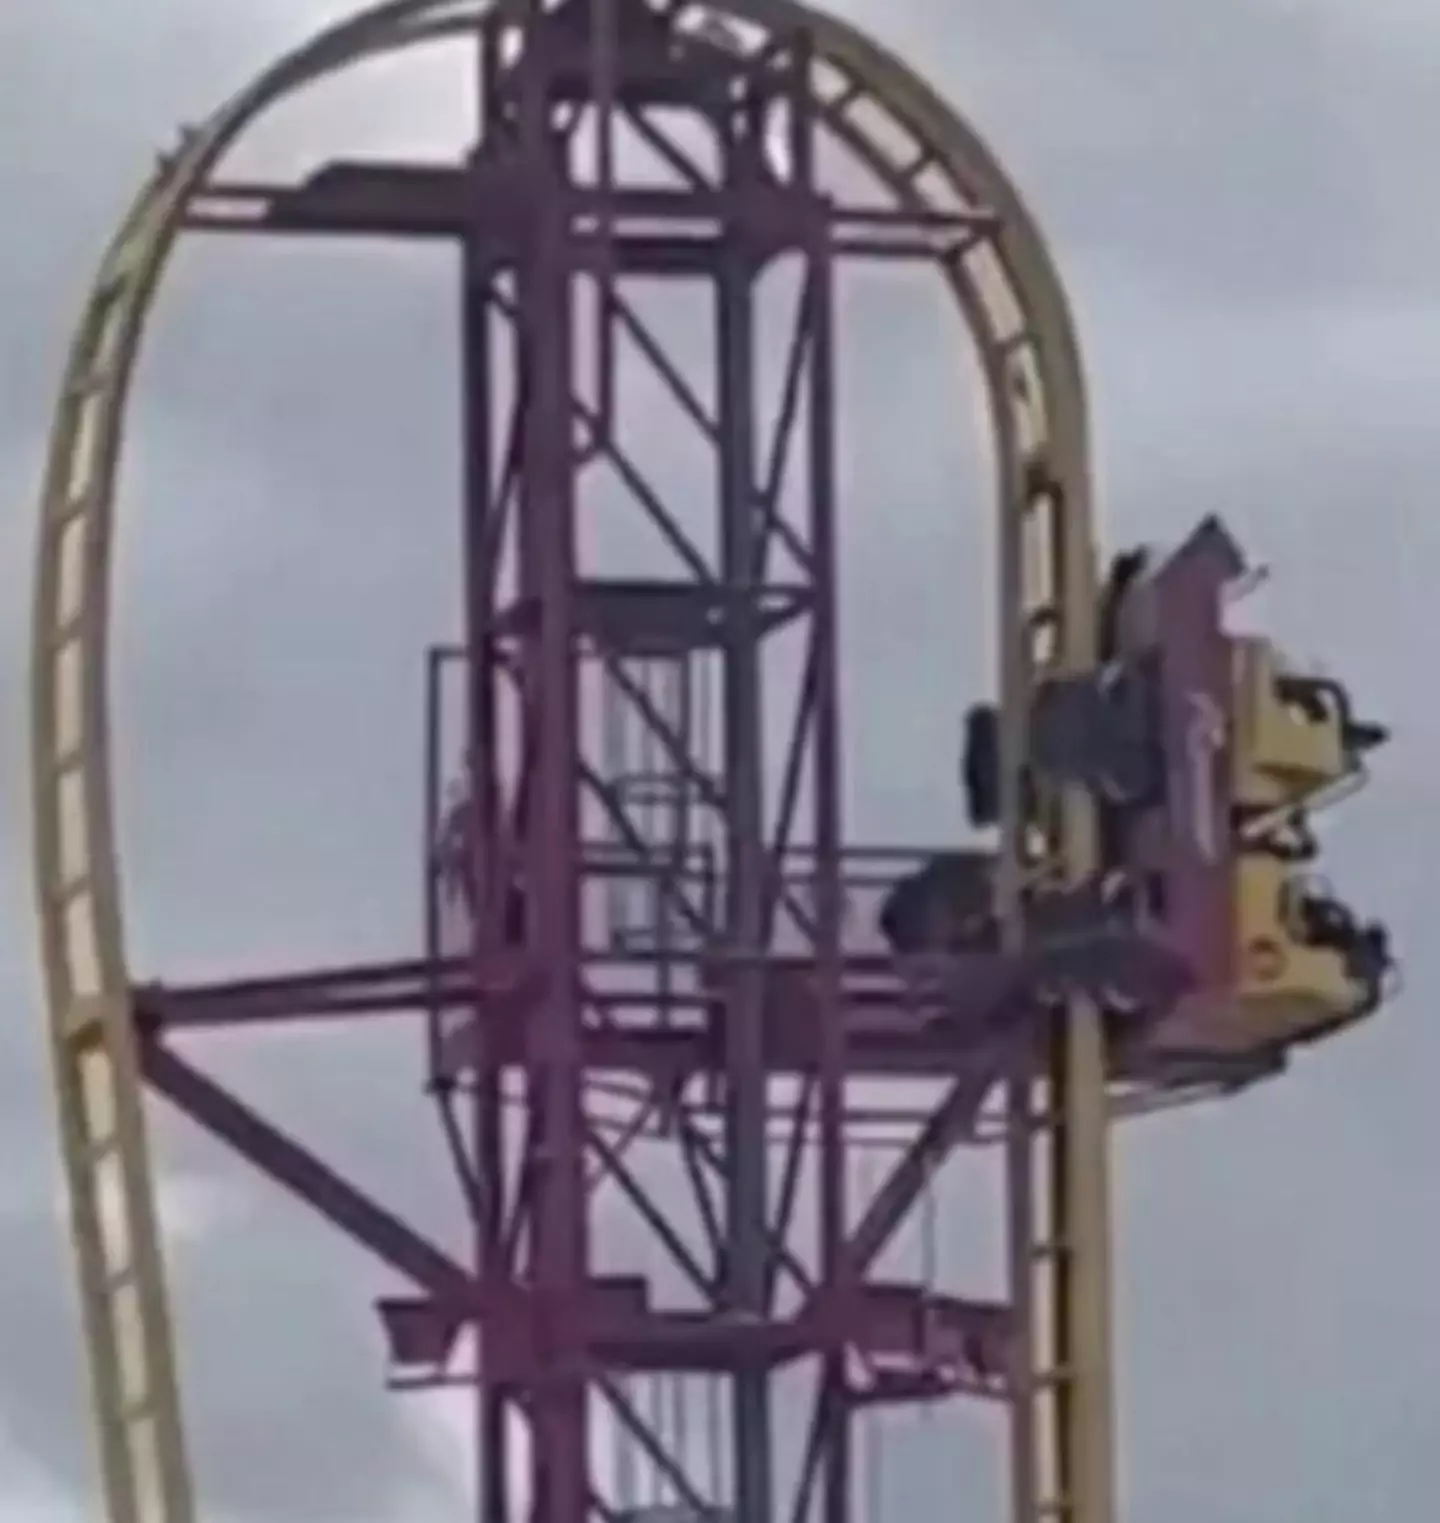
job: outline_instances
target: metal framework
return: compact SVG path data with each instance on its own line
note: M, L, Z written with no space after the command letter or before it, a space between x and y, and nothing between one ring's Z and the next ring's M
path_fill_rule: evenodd
M107 252L71 352L45 476L34 637L34 775L38 892L57 1088L110 1523L194 1523L141 1093L145 1081L377 1253L413 1287L380 1305L402 1380L454 1380L461 1331L479 1329L480 1517L501 1523L527 1494L539 1523L621 1514L590 1473L587 1421L603 1397L681 1504L747 1519L851 1518L850 1419L866 1404L989 1394L1011 1408L1014 1515L1109 1523L1113 1515L1105 1057L1098 1018L1082 1001L1043 1030L1015 1013L1011 974L1024 949L1019 911L1026 698L1039 680L1091 664L1095 592L1084 388L1075 338L1056 271L1020 198L974 133L910 69L850 26L788 0L550 5L401 0L326 31L225 106L159 165ZM463 249L467 458L464 639L432 657L430 944L410 961L194 989L136 986L125 956L108 757L107 620L117 467L136 352L175 240L194 227L449 238ZM1005 950L964 969L947 1000L849 947L843 909L874 868L843 839L835 643L832 268L839 257L924 257L948 283L979 352L996 444L1003 819L999 890ZM193 1066L169 1038L185 1028L413 1010L429 1034L436 1098L475 1212L475 1261L455 1263ZM442 38L475 40L484 132L464 166L402 170L343 164L291 190L216 183L215 167L249 124L283 96L360 59ZM982 1098L1005 1089L1012 1293L1003 1307L874 1279L872 1265L943 1156L976 1133ZM624 339L665 375L712 451L710 546L696 541L628 464L613 366ZM858 1078L939 1071L951 1078L869 1204L846 1202ZM669 544L670 569L661 576L602 578L576 559L576 511L604 458ZM626 301L634 275L693 286L714 310L714 402L706 405ZM727 1460L706 1468L635 1405L633 1381L667 1368L728 1391ZM602 1180L629 1198L693 1293L681 1311L645 1278L595 1272L591 1199ZM755 398L755 285L782 255L803 272L780 421L762 427ZM775 1371L805 1359L816 1366L814 1409L793 1495L780 1497L769 1398ZM805 679L776 783L762 741L768 643L780 626L804 631ZM705 1231L699 1250L626 1164L637 1134L668 1137ZM1079 792L1065 798L1029 864L1078 884L1094 864L1092 808ZM819 137L835 138L889 190L888 209L848 207L815 177ZM627 189L613 147L622 119L675 167L673 189ZM669 136L652 107L687 111L711 144L708 169ZM458 798L443 806L446 718L456 703L467 763ZM796 1182L809 1158L816 1218L807 1257L794 1234ZM533 1437L525 1486L511 1476L506 1412L522 1412ZM789 452L804 458L805 487L783 512L779 480ZM595 149L589 178L577 177L572 138L583 126ZM517 380L506 395L493 370L504 338ZM577 393L582 338L597 384ZM913 1019L925 998L945 1019Z

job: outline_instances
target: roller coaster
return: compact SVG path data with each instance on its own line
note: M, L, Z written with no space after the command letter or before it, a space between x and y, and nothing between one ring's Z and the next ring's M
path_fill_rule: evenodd
M1076 331L1056 267L1019 194L974 131L908 66L851 25L790 0L395 0L326 30L220 108L161 160L106 251L69 355L44 477L33 649L34 857L56 1087L108 1523L195 1523L144 1095L155 1092L373 1253L402 1285L377 1303L394 1384L467 1390L476 1404L476 1515L485 1523L655 1519L862 1523L853 1435L870 1413L998 1403L1008 1416L1009 1511L1020 1522L1114 1523L1109 1132L1117 1116L1245 1088L1380 1007L1394 972L1388 937L1313 876L1318 811L1360 781L1384 736L1337 681L1299 671L1269 639L1235 634L1230 609L1254 574L1231 532L1210 517L1172 551L1098 551L1084 380ZM426 654L425 943L392 963L303 968L193 986L135 974L123 934L106 671L118 473L138 352L173 249L190 236L427 239L459 252L464 397L463 628ZM837 604L836 271L842 260L911 261L947 288L980 363L994 445L996 699L958 693L955 774L975 835L912 854L851 842L844 820ZM349 1023L380 1011L408 1014L471 1216L472 1260L452 1258L196 1065L178 1040L216 1028ZM458 163L333 162L292 185L227 181L228 152L279 101L358 62L439 43L470 50L480 132ZM1005 1180L1007 1291L990 1299L875 1267L952 1152L986 1140ZM668 386L712 464L693 488L705 533L685 524L627 452L622 341ZM669 548L668 573L600 574L579 550L578 519L604 466ZM715 337L704 375L636 315L627 286L659 280L699 297ZM759 422L758 281L779 264L799 273L773 428ZM602 1273L606 1193L626 1200L664 1255L663 1271ZM662 1381L703 1391L715 1414L702 1443L639 1397ZM783 725L767 697L776 634L801 639L804 679ZM600 1412L629 1447L629 1481L595 1463ZM636 1150L669 1158L687 1206L641 1179ZM879 1126L888 1127L885 1175L862 1192L856 1165ZM871 1096L879 1079L928 1096L879 1117ZM643 143L667 175L639 181L626 143ZM777 1412L779 1382L798 1371L808 1396Z

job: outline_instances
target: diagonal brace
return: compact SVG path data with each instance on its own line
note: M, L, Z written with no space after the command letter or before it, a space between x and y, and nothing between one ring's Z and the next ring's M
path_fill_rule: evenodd
M458 1263L311 1153L160 1041L151 1039L140 1042L141 1067L146 1080L191 1120L250 1162L253 1166L307 1204L405 1278L436 1295L452 1297L473 1287L473 1277Z

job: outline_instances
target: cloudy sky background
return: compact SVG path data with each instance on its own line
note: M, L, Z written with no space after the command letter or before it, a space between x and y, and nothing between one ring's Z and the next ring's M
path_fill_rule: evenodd
M1427 1299L1440 1267L1440 1189L1428 1164L1440 1135L1429 1091L1440 1050L1424 1001L1440 970L1424 918L1440 721L1423 705L1440 551L1434 495L1432 398L1440 381L1440 207L1424 157L1440 126L1432 86L1440 20L1422 0L1230 0L1199 6L854 0L846 9L919 58L985 132L1033 203L1065 266L1089 354L1107 526L1117 540L1169 537L1218 508L1277 574L1263 611L1299 656L1322 658L1400 730L1374 791L1333 822L1332 878L1392 921L1407 961L1407 993L1381 1022L1301 1061L1287 1081L1222 1109L1147 1123L1125 1138L1120 1186L1124 1466L1129 1519L1253 1523L1419 1511L1429 1501L1440 1357ZM140 967L178 974L396 950L413 934L421 644L449 633L454 595L446 564L455 489L452 313L441 259L248 247L185 257L157 322L126 484L118 723L133 942ZM191 1423L207 1517L234 1520L464 1517L444 1416L384 1397L368 1299L384 1282L306 1217L177 1129L164 1129L177 1184L174 1268ZM13 594L0 616L12 774L21 775L33 484L64 341L96 250L159 144L344 5L230 0L204 8L136 0L122 25L73 0L11 0L0 12L0 189L13 217L0 258L0 489ZM866 714L850 788L858 831L917 842L949 828L954 714L970 695L950 663L984 539L944 508L974 451L949 420L970 415L932 295L857 285L845 351L849 697ZM0 1461L1 1521L89 1517L91 1461L63 1235L58 1223L28 896L26 796L19 783L2 795L13 872L0 879L0 972L11 998L0 1063ZM423 1220L444 1218L445 1190L416 1182L434 1158L403 1035L224 1053L227 1070ZM400 76L378 82L363 129L337 130L353 91L275 125L262 147L279 168L304 150L431 145L449 116L441 94ZM994 1455L911 1437L882 1485L887 1514L942 1493L989 1505ZM953 1217L946 1252L973 1256L973 1218Z

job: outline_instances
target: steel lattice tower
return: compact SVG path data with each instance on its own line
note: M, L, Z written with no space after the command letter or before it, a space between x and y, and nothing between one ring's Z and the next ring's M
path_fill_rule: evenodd
M904 65L849 27L786 0L494 4L399 0L327 32L221 111L163 163L109 252L73 353L47 478L37 619L36 784L41 901L64 1129L112 1523L193 1523L138 1084L147 1083L369 1248L413 1287L381 1304L396 1368L412 1383L445 1374L465 1330L479 1330L480 1518L502 1523L529 1493L536 1523L617 1515L590 1472L589 1414L603 1397L684 1506L745 1520L851 1518L849 1420L860 1405L975 1394L1011 1405L1016 1516L1111 1523L1106 1090L1099 1024L1082 1001L1045 1045L1028 1015L1019 903L1025 696L1044 678L1089 664L1095 591L1084 403L1076 346L1057 276L1018 197L972 132ZM466 461L463 637L431 658L428 945L408 960L188 988L132 982L121 936L105 734L104 627L116 466L133 355L170 248L185 230L445 239L462 251ZM876 868L844 840L835 623L834 265L841 257L925 259L950 286L978 345L998 444L1002 841L998 862L1003 948L948 965L908 968L850 947L845 914ZM185 1029L412 1010L429 1030L433 1088L475 1215L475 1262L454 1262L192 1065L167 1040ZM227 184L214 174L228 146L272 100L356 59L449 35L474 44L483 130L467 162L447 167L339 163L290 188ZM985 1097L1008 1087L1012 1286L1003 1306L873 1278L874 1263L941 1158L975 1133ZM623 337L664 376L710 449L708 542L688 533L625 465L616 354ZM870 1203L847 1202L847 1129L865 1076L939 1073L950 1085ZM725 1384L729 1461L705 1479L627 1398L627 1378L666 1368ZM601 576L577 550L590 472L606 457L669 548L667 571ZM591 1199L602 1176L650 1225L692 1301L675 1311L656 1282L597 1272ZM713 315L713 373L701 384L626 304L634 276L702 291ZM763 429L756 400L755 283L781 259L801 273L778 426ZM774 1372L804 1359L818 1374L796 1494L778 1494L770 1393ZM638 1132L665 1139L691 1182L704 1240L697 1250L626 1163L625 1143ZM1030 832L1031 865L1079 882L1094 857L1089 804L1069 797ZM888 209L851 207L817 175L819 139L836 139L890 190ZM784 725L767 704L770 651L779 630L803 631L805 682ZM628 186L613 146L620 119L674 165L672 188ZM523 1411L533 1438L525 1486L512 1475L505 1414ZM794 1201L808 1153L814 1254L797 1247ZM788 456L803 460L805 487L784 517L777 483ZM621 1133L594 1098L624 1076ZM1048 1073L1048 1099L1036 1126L1030 1091ZM106 1193L126 1246L105 1241ZM680 114L691 135L675 139L659 119Z

